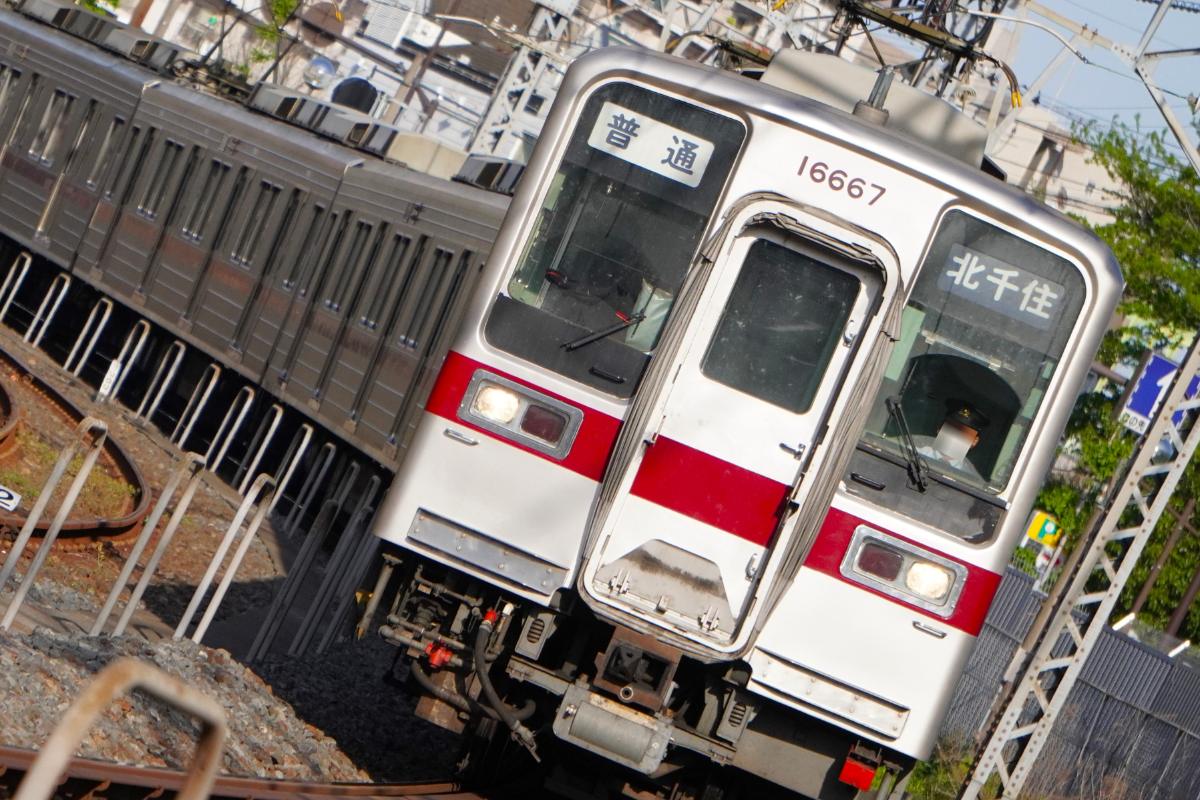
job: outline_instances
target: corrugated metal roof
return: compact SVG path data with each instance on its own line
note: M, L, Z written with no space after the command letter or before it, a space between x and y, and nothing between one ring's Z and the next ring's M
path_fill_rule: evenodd
M1101 633L1095 648L1085 661L1080 679L1113 696L1146 711L1150 710L1173 665L1167 656L1111 629L1105 629Z
M1010 566L1005 572L984 624L994 628L999 632L1015 640L1023 639L1031 624L1041 602L1043 596L1033 591L1034 578Z
M1151 711L1160 718L1176 724L1193 735L1200 736L1200 672L1184 664L1176 664L1162 685L1151 707Z
M1111 630L1104 630L1085 664L1080 681L1075 684L1026 788L1057 796L1096 796L1101 789L1127 788L1126 796L1155 800L1200 800L1200 670ZM1014 651L1030 626L1043 597L1033 592L1031 578L1011 569L1006 572L995 601L954 693L942 735L975 735L984 722ZM1064 634L1054 652L1065 652L1068 640ZM1032 719L1033 709L1029 707L1021 720Z

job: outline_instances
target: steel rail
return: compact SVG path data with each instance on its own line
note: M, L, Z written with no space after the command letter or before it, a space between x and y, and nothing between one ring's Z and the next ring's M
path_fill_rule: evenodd
M70 517L64 523L58 545L65 549L89 545L95 541L120 541L136 534L150 510L151 492L134 459L114 439L108 438L100 458L134 488L135 501L131 510L121 516L112 518L90 517ZM88 415L50 383L39 376L7 348L0 346L0 362L18 372L55 412L76 424ZM23 514L0 511L0 523L19 530L27 519ZM9 420L2 429L11 433L10 426L22 415L10 395L9 402ZM50 524L48 520L36 524L35 530L39 536L44 534Z
M210 797L262 800L299 800L327 798L438 798L442 800L485 800L482 796L464 789L456 781L425 781L406 783L323 783L217 775ZM67 767L64 780L108 784L102 793L106 796L121 796L120 788L131 790L129 794L145 797L158 796L165 792L176 793L184 786L187 776L185 771L153 767L140 767L93 759L74 757ZM29 769L37 755L37 751L0 744L0 786L17 783Z

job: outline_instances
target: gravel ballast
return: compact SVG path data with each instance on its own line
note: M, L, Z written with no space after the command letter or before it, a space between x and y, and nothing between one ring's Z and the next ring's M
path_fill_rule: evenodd
M291 706L279 699L257 675L231 659L225 651L206 648L187 641L165 640L152 644L136 637L94 638L66 635L41 627L28 634L0 634L0 738L5 744L36 749L49 737L59 719L94 674L119 657L132 657L155 665L217 700L225 710L230 732L225 743L223 771L233 775L321 781L364 781L371 780L322 731L298 718ZM112 704L84 739L77 755L143 766L185 768L190 760L199 726L192 720L137 692Z

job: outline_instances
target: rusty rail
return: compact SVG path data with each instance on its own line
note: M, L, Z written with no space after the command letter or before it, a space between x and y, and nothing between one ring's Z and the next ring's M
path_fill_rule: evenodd
M217 775L210 797L264 800L300 800L324 798L370 798L425 797L443 800L485 800L481 795L463 789L459 783L452 781L433 781L379 784L363 783L319 783ZM107 796L157 797L165 793L178 793L188 777L184 771L163 768L130 766L93 759L75 757L69 761L63 774L64 790L74 783L79 792L63 792L82 797L91 789ZM0 787L8 787L10 796L38 755L35 750L0 745Z
M135 462L114 440L109 439L104 448L106 459L135 490L136 500L134 508L125 514L114 518L69 518L62 525L60 545L67 544L72 540L90 540L95 538L118 539L135 534L149 512L152 494ZM36 392L42 395L54 407L75 425L88 416L47 382L38 377L17 357L0 346L0 358L30 382ZM12 398L5 395L9 406L8 418L0 429L0 448L8 447L5 436L11 439L20 410L14 407ZM19 530L25 523L27 518L20 514L0 511L0 525ZM45 519L34 527L39 536L44 534L50 523Z

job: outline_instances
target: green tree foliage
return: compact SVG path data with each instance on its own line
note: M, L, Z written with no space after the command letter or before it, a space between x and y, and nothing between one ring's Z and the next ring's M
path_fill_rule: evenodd
M1096 161L1123 187L1114 221L1092 227L1111 246L1123 268L1127 284L1121 310L1149 322L1147 326L1123 331L1127 339L1132 332L1147 346L1162 345L1163 329L1194 331L1200 326L1200 178L1193 169L1167 146L1163 132L1144 133L1135 128L1119 125L1103 130L1091 126L1080 131L1080 138L1094 151Z
M1111 246L1122 266L1127 285L1120 310L1140 321L1108 334L1098 356L1108 364L1138 358L1144 349L1176 344L1200 328L1200 182L1195 171L1169 147L1163 133L1118 125L1105 129L1090 127L1079 132L1079 138L1093 150L1095 158L1122 187L1113 221L1091 227ZM1096 484L1110 477L1132 448L1132 438L1118 430L1112 416L1115 392L1080 399L1069 426L1080 447L1079 463ZM1200 538L1185 536L1165 563L1141 616L1156 626L1166 626L1200 563ZM1127 585L1116 614L1127 613L1176 524L1169 513L1161 519ZM1200 468L1194 463L1187 471L1171 503L1179 512L1188 498L1200 496ZM1192 609L1179 635L1200 641L1200 607ZM1043 489L1044 502L1063 508L1067 493L1052 486Z
M105 15L109 15L116 11L119 5L119 0L77 0L78 5L90 11Z
M262 5L262 12L269 18L268 23L259 27L257 31L259 38L266 42L273 43L277 42L280 37L283 27L299 4L299 0L270 0Z

